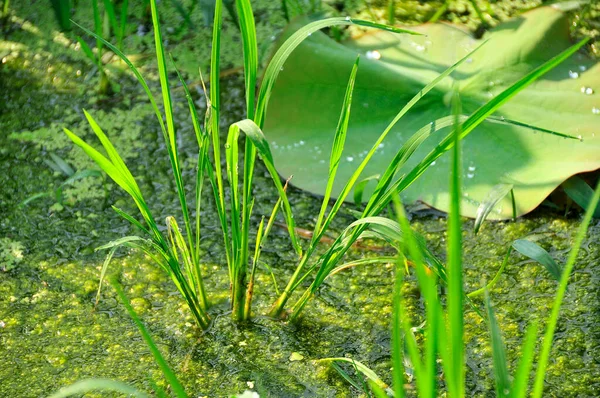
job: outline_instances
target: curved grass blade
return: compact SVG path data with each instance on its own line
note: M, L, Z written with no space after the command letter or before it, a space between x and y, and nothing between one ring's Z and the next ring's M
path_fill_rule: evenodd
M251 140L261 157L267 169L270 174L279 194L282 199L284 214L289 234L296 252L300 256L303 254L295 228L295 222L289 201L278 174L275 168L273 158L267 141L259 126L251 120L246 119L233 124L232 126L244 132L247 138Z
M501 183L493 187L484 200L479 206L477 212L476 218L474 224L474 233L477 234L483 222L499 201L503 199L513 188L513 184L507 184Z
M160 352L146 328L132 307L116 278L111 278L110 282L117 294L117 295L136 325L153 356L156 363L157 363L163 374L171 386L172 390L178 398L188 398L188 396L177 378Z
M562 273L558 289L550 317L547 326L538 362L533 393L532 398L540 398L543 393L545 374L551 347L558 319L560 309L567 287L568 282L580 249L586 234L593 215L592 209L596 208L600 199L600 182L596 187L594 195L586 212L578 231L567 261Z
M112 241L102 246L96 248L95 251L110 249L103 263L101 270L99 281L98 289L96 294L95 303L96 308L98 304L100 299L102 285L104 281L108 267L117 249L121 246L126 245L131 242L136 241L145 240L138 236L128 236Z
M336 128L330 156L328 177L325 191L318 217L314 228L313 243L314 245L316 237L320 235L321 226L331 194L336 175L340 162L347 134L349 120L352 102L352 96L360 59L360 57L357 57L352 69L350 75L347 85L339 120Z
M572 46L538 67L532 71L475 111L461 126L461 132L460 139L462 139L472 132L477 126L508 101L529 85L575 53L591 39L587 38ZM454 145L453 135L449 134L422 160L403 178L394 183L382 198L378 201L377 210L381 211L391 199L391 191L394 190L400 192L407 188L413 182L437 159Z
M552 276L559 282L561 278L561 271L560 267L545 249L533 242L525 239L517 239L512 243L512 247L521 254L543 265Z
M495 379L496 397L510 397L510 382L506 359L505 347L497 321L489 297L486 290L485 300L488 318L488 323L490 331L494 371Z
M533 363L535 346L537 336L538 326L537 321L534 321L528 326L522 347L521 357L510 392L511 398L525 398L527 395L527 387Z
M129 385L119 381L101 378L91 378L89 379L84 379L62 388L48 397L49 398L65 398L93 391L110 391L128 395L129 396L137 398L151 398L148 394L144 393Z
M448 284L447 304L448 346L441 349L448 349L449 362L443 362L449 395L457 397L465 396L465 368L463 302L462 255L462 224L460 216L461 186L461 162L460 141L462 125L459 120L461 105L459 94L455 89L452 101L453 112L455 119L454 131L451 135L453 147L453 151L451 163L450 192L450 208L448 224L447 264Z
M472 299L474 297L484 294L485 291L490 291L499 279L505 269L513 249L511 245L508 249L500 268L495 275L492 280L483 287L472 292L466 295L467 297Z
M23 207L27 205L31 202L44 197L50 197L52 196L52 192L39 192L27 198L18 204L19 207Z
M363 200L363 194L365 188L369 182L374 180L378 182L381 176L379 174L375 174L367 177L357 182L354 188L354 195L353 197L355 205L360 206Z
M167 132L162 115L161 114L155 99L147 84L147 83L139 71L122 51L103 38L98 34L95 33L73 21L72 21L74 25L81 29L90 36L95 37L98 42L104 44L120 58L127 65L143 88L148 97L161 128L166 141L167 139Z
M333 362L331 363L340 362L351 363L354 367L370 380L371 380L385 390L391 392L391 390L387 384L373 371L362 363L351 358L341 357L333 357L329 358L325 358L317 360L318 363L323 362Z
M337 17L320 20L310 23L301 28L289 37L277 51L271 60L264 74L260 89L258 96L256 116L255 120L258 126L262 127L264 121L266 116L268 104L273 86L285 62L294 49L313 33L324 28L336 26L353 25L375 28L397 33L404 33L414 35L422 35L421 33L363 20L355 19L348 17Z
M593 189L580 177L575 175L571 177L567 180L561 184L566 193L571 199L585 210L587 210L594 193ZM596 209L592 209L593 213L593 217L600 218L600 207L596 207Z
M378 264L387 264L392 263L396 261L396 257L390 256L380 256L382 257L367 258L351 261L337 266L327 275L325 279L326 279L342 271L353 267L365 265Z

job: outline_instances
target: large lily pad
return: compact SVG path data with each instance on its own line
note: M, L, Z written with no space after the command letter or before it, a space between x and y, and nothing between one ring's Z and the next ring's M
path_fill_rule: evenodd
M411 29L426 33L426 37L400 35L377 31L342 44L337 43L321 33L312 35L290 57L279 76L270 102L264 130L270 142L278 171L285 177L293 175L292 184L319 195L325 189L329 154L350 70L358 53L362 58L355 86L349 132L334 192L339 192L367 150L404 104L431 80L482 42L456 27L444 24L425 24ZM464 140L463 151L464 215L474 217L479 203L497 183L513 183L518 215L524 214L532 210L553 190L571 175L600 168L600 66L585 55L578 53L520 93L497 112L497 116L580 137L581 140L566 139L511 125L484 122ZM469 114L527 73L571 45L568 21L563 13L551 8L540 8L497 26L484 37L488 42L458 69L418 103L396 126L363 173L363 177L382 172L402 143L420 128L451 113L449 99L453 84L460 90L464 114ZM420 200L438 209L448 210L449 157L445 154L403 193L406 201ZM426 141L403 170L407 170L431 150L447 131L441 131ZM512 216L510 199L500 202L489 218L508 218Z

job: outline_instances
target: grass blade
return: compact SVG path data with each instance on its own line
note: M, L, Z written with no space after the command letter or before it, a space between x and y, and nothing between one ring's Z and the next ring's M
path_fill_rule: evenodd
M579 228L574 242L561 276L558 289L552 310L546 329L538 362L533 393L532 398L540 398L543 392L545 375L547 365L554 335L562 302L566 291L568 282L580 249L586 234L593 215L593 210L598 204L600 197L600 182L595 190L594 195L586 212L583 220Z
M295 227L295 223L291 207L285 191L275 168L273 158L266 138L258 125L251 120L247 119L233 124L232 126L244 132L247 138L250 139L260 155L267 169L270 174L279 194L282 199L284 214L289 234L296 252L301 256L302 251Z
M506 184L502 183L494 186L490 191L486 197L481 203L478 208L474 225L474 233L477 234L483 222L499 201L503 199L513 188L513 184Z
M486 291L485 300L488 318L488 323L490 331L495 380L496 393L496 397L509 397L510 389L510 381L507 366L505 348L497 321L490 300L489 296Z
M522 347L521 357L511 389L511 398L525 398L527 394L527 387L530 376L530 373L533 365L535 345L537 336L538 326L537 321L534 321L528 326Z
M66 398L71 396L84 394L91 391L107 391L115 392L138 398L150 398L150 396L140 391L129 385L119 381L100 378L92 378L88 379L83 379L61 389L48 397L49 398Z
M50 152L50 156L54 162L56 166L56 170L62 172L65 176L70 177L74 174L75 174L75 172L69 164L61 158L55 154Z
M462 269L462 224L460 216L461 184L461 156L460 147L461 125L458 118L461 106L458 92L455 91L453 97L453 113L455 117L455 126L452 136L454 148L451 163L450 194L450 207L448 223L447 265L448 281L447 309L448 339L448 346L441 349L448 349L450 362L444 364L449 394L454 397L463 397L465 389L464 382L465 371L463 329L463 292Z
M291 53L308 37L313 33L324 28L336 26L353 25L375 28L397 33L404 33L414 35L422 35L421 33L363 20L353 19L349 17L335 17L317 21L307 24L291 35L277 51L271 60L265 71L258 96L256 116L255 121L258 126L262 127L266 116L268 104L273 86L285 62Z
M512 243L512 247L521 254L542 264L555 279L559 281L561 277L561 270L559 266L546 250L533 242L525 239L517 239Z
M567 180L561 184L566 193L571 199L585 210L587 210L594 193L593 189L580 177L575 175L571 177ZM593 209L593 217L600 218L600 207L596 207L596 209Z
M389 390L389 386L373 371L362 363L351 358L341 357L334 357L330 358L326 358L315 361L318 362L330 362L334 363L337 362L341 362L350 363L357 370L370 380L374 382L378 385L385 390ZM357 387L357 388L361 389L361 387Z
M315 239L320 235L321 226L330 197L343 150L347 134L351 108L353 91L359 64L360 57L357 57L352 69L347 85L343 103L333 142L330 156L328 177L325 191L320 210L314 229L313 240L312 244L316 243Z
M111 278L110 282L117 294L117 295L136 325L153 356L156 363L157 363L163 374L171 386L172 390L178 398L189 398L183 387L166 361L160 352L146 328L133 309L121 286L115 278Z

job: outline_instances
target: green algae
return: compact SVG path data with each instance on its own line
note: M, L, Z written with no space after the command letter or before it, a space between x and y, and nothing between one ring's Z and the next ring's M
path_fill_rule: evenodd
M52 37L50 33L26 34L35 27L56 29L49 13L37 13L24 22L1 43L0 51L7 59L0 69L1 99L9 112L0 113L0 123L7 133L0 138L0 165L11 172L0 174L0 247L19 248L19 265L8 270L9 261L0 256L0 295L0 396L43 397L63 386L85 377L106 377L122 380L149 391L151 377L162 386L166 384L136 329L110 289L105 289L98 308L93 309L102 257L92 249L133 230L106 205L114 203L124 209L132 209L124 196L111 186L106 201L100 181L90 180L70 189L70 199L60 213L46 200L21 209L17 204L33 194L56 184L62 179L42 163L50 151L56 152L78 170L93 166L79 151L73 150L60 130L65 124L81 132L86 131L80 108L91 110L119 148L161 215L172 215L177 206L158 132L142 94L132 81L115 70L114 76L121 82L122 92L111 100L93 94L94 84L88 62L61 33L58 40L33 41L45 37ZM188 391L195 396L224 396L251 388L264 396L354 396L359 395L331 370L312 361L324 357L348 356L363 362L389 382L391 292L394 286L392 265L352 268L329 279L298 324L286 325L261 316L275 296L273 283L266 269L260 269L257 281L255 319L241 327L231 323L228 313L226 269L214 206L208 202L202 217L206 231L201 244L206 281L213 303L214 326L203 335L196 329L186 307L164 274L141 254L121 252L111 268L119 275L129 298ZM564 303L546 380L548 396L600 396L600 324L599 243L600 223L590 227ZM514 239L533 236L559 263L564 263L579 221L577 216L564 217L543 209L515 222L486 224L475 239L469 222L465 227L465 281L468 292L477 289L497 271L508 246ZM550 312L556 285L541 266L514 253L506 271L490 294L508 347L507 356L514 368L526 325L534 318L544 320ZM485 321L471 311L467 313L468 364L467 384L472 396L488 396L493 388L490 345ZM280 289L292 272L296 261L284 231L274 231L262 257L274 269ZM436 254L444 258L446 218L435 211L413 212L413 225L423 234ZM242 77L238 74L224 81L225 126L243 113ZM195 68L209 58L194 47L207 45L181 34L169 40L188 62L188 76L195 76ZM299 226L311 226L321 201L291 188L290 196ZM271 210L275 195L264 167L257 167L256 222ZM273 5L266 2L257 8L263 15L261 36L266 42L284 21ZM176 93L176 112L184 142L192 137L182 92ZM422 305L414 280L405 287L414 324L418 324ZM150 43L150 37L131 36L124 43L133 51L142 49ZM240 50L235 44L224 56L232 67L238 66ZM347 212L333 226L338 232L353 219ZM173 12L166 14L167 26L181 22ZM349 254L353 258L376 255L358 249ZM90 21L83 6L75 16ZM183 147L184 157L193 158L193 149ZM231 26L227 37L237 37ZM145 65L152 77L153 65ZM188 161L186 171L194 172Z

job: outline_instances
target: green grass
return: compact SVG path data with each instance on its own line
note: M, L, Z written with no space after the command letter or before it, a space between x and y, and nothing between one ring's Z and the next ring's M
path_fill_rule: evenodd
M207 99L208 109L202 126L189 91L181 75L177 73L186 93L198 146L197 172L195 182L195 221L192 218L183 179L172 105L171 86L156 1L150 2L162 101L164 115L143 76L120 49L106 40L99 29L99 13L95 2L95 32L82 28L87 33L96 38L98 48L108 47L127 64L147 94L163 134L181 211L181 226L175 217L167 217L167 234L162 233L136 181L119 154L90 113L85 112L89 123L107 153L108 158L65 128L66 134L79 146L124 190L129 194L138 207L142 222L118 209L116 211L143 233L143 238L127 237L103 246L109 250L108 261L118 246L122 245L142 250L160 265L170 277L186 301L199 327L205 330L211 322L208 313L209 303L201 270L199 244L201 234L200 221L203 182L206 177L210 182L221 226L231 287L232 316L237 322L250 318L255 271L261 252L256 241L253 257L250 243L251 229L250 222L254 200L252 196L253 178L256 159L259 154L272 178L280 197L264 230L264 224L259 225L259 242L263 245L279 208L283 213L291 239L298 256L302 256L302 250L296 232L291 207L283 185L277 174L268 144L261 130L273 84L284 62L295 48L311 33L326 27L352 24L404 33L414 33L409 31L371 22L346 18L331 18L311 23L302 28L283 44L267 66L257 95L258 56L255 25L249 0L238 0L235 4L238 14L243 46L246 95L246 119L233 124L230 128L225 145L226 175L221 172L222 145L219 128L220 108L219 62L223 3L217 0L215 4L212 45L210 94ZM240 172L238 143L241 132L246 135L243 166ZM108 17L116 27L114 11ZM107 260L101 274L106 275ZM209 147L212 142L212 161Z
M465 390L465 343L463 337L464 310L462 304L465 293L462 280L461 259L463 252L460 215L458 211L460 195L460 140L460 123L455 123L453 148L451 188L451 209L448 222L447 270L448 286L445 301L439 292L439 281L436 274L425 272L422 247L415 238L397 194L392 196L394 210L397 217L397 223L403 231L403 242L398 253L391 325L392 343L392 370L394 396L403 397L407 395L406 357L411 365L416 395L420 397L438 397L437 389L446 390L448 397L464 397L469 395ZM589 206L578 229L577 234L562 272L550 315L547 321L544 336L539 347L539 355L535 355L540 320L533 320L527 328L521 344L521 356L512 375L506 359L506 351L501 331L501 325L497 322L487 289L483 288L487 322L489 329L496 397L523 398L530 390L533 397L543 397L544 381L560 309L575 262L591 221L595 207L600 201L600 183L589 201ZM423 338L417 343L406 307L402 289L407 259L413 262L419 288L425 308L425 333ZM362 373L371 381L369 385L374 396L387 397L385 384L377 375L361 363L355 370ZM327 358L322 361L335 362L356 362L350 358ZM439 358L441 362L444 383L440 385L440 377L436 362ZM341 369L343 378L357 382ZM535 367L535 377L530 384L531 372Z
M451 149L485 120L495 120L492 114L521 90L578 50L586 41L580 42L528 74L469 116L462 116L456 99L454 116L435 121L419 130L401 148L378 180L377 185L358 221L350 225L320 257L316 258L317 247L348 196L361 182L361 174L379 146L398 121L440 82L472 55L475 50L454 64L427 85L401 109L376 141L348 181L332 206L328 206L347 132L352 103L352 93L359 64L357 60L350 74L331 153L327 187L310 242L305 249L300 244L290 203L284 186L277 173L269 146L261 129L267 116L270 95L279 73L290 54L312 33L324 28L351 25L381 29L403 34L418 34L411 31L377 23L344 17L329 18L309 23L290 36L271 58L258 85L258 51L254 18L249 0L235 0L243 46L246 101L246 118L230 126L225 144L220 139L220 48L223 2L219 0L215 3L210 71L210 90L207 100L207 110L202 123L184 79L167 59L155 0L150 2L163 112L143 76L120 49L103 38L100 30L98 4L94 2L95 32L82 28L97 39L97 47L110 49L127 64L147 94L163 135L181 212L179 217L167 216L167 233L162 232L135 179L111 141L87 111L86 118L105 150L106 156L65 128L66 134L91 157L112 180L131 196L139 211L142 221L118 209L114 209L142 233L142 237L125 237L103 247L109 250L108 260L120 245L142 250L165 270L187 303L199 327L205 330L210 324L210 301L205 287L200 256L202 189L205 178L210 182L221 228L230 284L232 318L241 322L251 317L256 264L260 261L260 246L266 243L268 232L278 212L282 212L293 247L298 256L298 264L292 276L269 310L271 317L296 319L325 280L343 266L344 255L357 239L368 234L383 236L395 230L379 214L386 209L394 196L408 187L438 158ZM168 74L174 68L186 95L198 146L197 171L193 182L194 204L188 203L188 188L183 177L172 103L171 84ZM265 228L264 219L258 226L257 240L252 243L253 177L258 154L261 158L278 192L278 198ZM444 127L453 124L459 133L448 135L406 175L397 178L398 171L411 157L424 140ZM453 291L452 318L460 327L458 315L462 310L464 297L457 297L460 272L447 272L438 260L433 260L438 277ZM245 136L243 164L240 160L239 141L242 132ZM287 303L297 290L309 285L290 307ZM447 354L456 362L462 361L462 353L451 351ZM449 268L460 268L460 257L452 257ZM116 13L106 12L116 31ZM227 172L222 172L220 164L224 155ZM458 373L455 389L462 392ZM106 274L109 261L105 261L102 274ZM458 344L458 337L452 334L449 339ZM519 123L499 119L500 123ZM459 212L457 202L453 211Z

